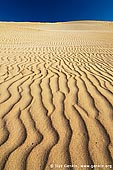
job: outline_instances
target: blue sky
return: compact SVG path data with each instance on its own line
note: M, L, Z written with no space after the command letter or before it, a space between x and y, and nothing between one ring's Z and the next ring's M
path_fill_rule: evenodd
M113 0L1 0L0 5L0 20L3 21L35 21L50 22L63 21L82 20L98 20L113 21Z

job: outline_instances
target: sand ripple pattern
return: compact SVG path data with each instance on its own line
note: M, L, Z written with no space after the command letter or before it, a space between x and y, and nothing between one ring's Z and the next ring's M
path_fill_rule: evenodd
M92 30L91 32L76 31L66 30L68 31L44 30L38 29L38 24L22 23L0 23L0 170L50 170L52 165L79 165L75 168L70 166L66 168L62 167L53 167L52 169L83 169L88 170L92 168L80 168L81 165L113 165L113 33L105 30L100 32ZM102 170L106 169L104 166ZM108 25L106 29L110 26ZM94 169L99 170L99 168Z

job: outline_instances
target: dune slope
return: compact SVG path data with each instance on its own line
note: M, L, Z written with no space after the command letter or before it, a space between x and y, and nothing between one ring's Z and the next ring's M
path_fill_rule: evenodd
M100 169L113 169L113 82L113 23L107 22L98 22L82 21L80 22L58 23L54 24L46 23L9 23L5 22L0 24L0 170L38 170L61 169L92 169L93 165L103 165ZM99 166L93 169L100 170ZM86 164L90 167L85 167Z

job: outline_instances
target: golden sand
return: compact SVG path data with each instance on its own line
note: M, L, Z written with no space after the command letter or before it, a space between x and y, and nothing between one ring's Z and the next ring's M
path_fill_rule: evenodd
M77 21L79 22L57 23L13 23L1 22L0 25L0 170L59 170L70 169L89 170L91 167L82 168L82 165L103 165L103 168L96 167L95 170L113 169L108 166L113 164L113 23L109 22L85 21Z

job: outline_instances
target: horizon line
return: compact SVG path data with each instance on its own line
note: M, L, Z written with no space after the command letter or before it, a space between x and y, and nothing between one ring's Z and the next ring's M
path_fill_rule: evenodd
M92 20L94 19L89 20L85 19L87 20L83 19L81 20L74 20L60 21L26 21L28 20L24 21L20 20L21 21L16 20L18 21L14 20L9 20L11 21L7 20L0 20L0 22L15 22L19 23L20 22L24 23L25 22L30 23L28 22L33 23L61 23L74 22L85 22L83 21L92 22L113 22L113 21L109 20Z

